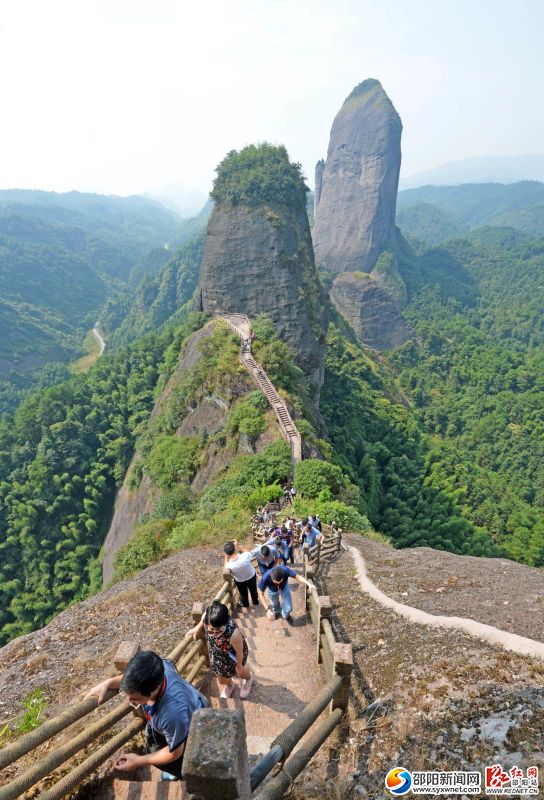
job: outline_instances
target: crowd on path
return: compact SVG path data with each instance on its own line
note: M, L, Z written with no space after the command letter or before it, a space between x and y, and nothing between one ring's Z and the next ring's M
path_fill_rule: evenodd
M154 766L161 769L161 780L180 780L182 776L183 757L192 717L196 710L210 706L209 699L179 675L173 663L152 651L139 651L133 657L122 674L106 679L89 690L86 697L97 697L97 705L104 703L113 689L119 691L130 705L141 710L145 718L145 754L127 753L120 755L115 762L116 769L129 772L144 766ZM253 606L263 605L270 620L282 619L292 625L292 599L289 583L291 579L315 592L313 584L293 569L295 548L308 544L311 548L323 541L320 519L316 514L298 521L292 515L276 526L275 516L260 508L255 516L267 535L266 543L249 548L242 546L236 539L227 541L224 546L224 569L229 571L239 592L241 609ZM205 610L200 621L185 634L195 639L203 635L207 646L211 672L216 678L221 691L220 698L230 698L235 690L234 677L240 680L239 696L244 700L250 695L254 677L248 665L249 646L226 605L215 599ZM296 493L295 489L288 489L290 500ZM259 570L259 579L253 561Z

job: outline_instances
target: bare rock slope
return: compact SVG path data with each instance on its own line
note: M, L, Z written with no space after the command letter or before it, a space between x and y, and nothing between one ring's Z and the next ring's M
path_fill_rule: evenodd
M200 310L214 314L242 313L251 318L264 313L273 321L277 335L290 346L298 363L312 385L316 405L319 390L323 382L325 341L327 325L327 298L317 278L307 215L304 209L294 210L281 205L252 207L217 204L209 221L201 269L197 305Z
M513 653L462 632L413 623L377 602L359 589L354 562L349 553L344 553L320 580L319 593L329 595L334 608L333 625L337 638L352 642L354 654L353 695L348 723L338 730L312 762L293 797L299 799L328 797L323 788L334 786L336 800L354 800L359 797L382 798L385 774L395 766L423 770L483 770L485 766L500 763L505 767L544 766L544 662L539 658ZM368 576L387 594L405 604L437 614L462 616L537 640L544 641L544 577L541 571L505 560L459 556L426 548L400 550L353 535L345 541L360 550L366 562Z
M326 161L323 169L319 161L316 171L316 213L313 238L316 261L327 270L336 273L348 271L370 272L394 230L397 192L401 158L400 144L402 128L401 120L378 80L369 79L356 86L338 112L332 126Z

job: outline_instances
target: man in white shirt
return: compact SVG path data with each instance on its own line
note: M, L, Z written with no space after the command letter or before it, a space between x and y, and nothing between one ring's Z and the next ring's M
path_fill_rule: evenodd
M239 552L237 548L237 540L227 542L224 546L225 562L225 568L231 572L239 592L242 607L249 607L249 602L248 591L251 595L251 598L254 605L259 605L259 601L257 589L256 573L252 561L252 552Z

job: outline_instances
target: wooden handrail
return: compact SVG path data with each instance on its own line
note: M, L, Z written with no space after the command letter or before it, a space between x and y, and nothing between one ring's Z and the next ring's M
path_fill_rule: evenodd
M128 704L122 703L29 768L0 789L0 800L16 800L23 793L51 773L83 748L90 745L132 711ZM97 708L96 698L92 697L71 707L53 719L45 722L38 728L0 751L0 769L10 765ZM50 800L60 798L74 788L120 747L132 738L144 724L138 719L95 752L41 796ZM184 637L166 657L174 662L179 673L189 670L185 680L194 681L207 662L207 655L202 652L206 648L202 639L195 641L190 637ZM230 580L225 580L214 598L232 605L232 588ZM118 693L111 692L110 699Z

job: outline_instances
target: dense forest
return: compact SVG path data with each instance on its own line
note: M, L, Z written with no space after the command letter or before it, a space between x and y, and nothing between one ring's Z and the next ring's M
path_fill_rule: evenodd
M417 331L421 343L408 343L391 357L400 384L414 404L421 427L431 435L428 457L428 485L439 487L455 497L464 516L487 531L511 558L538 566L544 566L544 361L544 321L541 313L544 306L544 239L520 244L514 232L498 228L475 230L468 239L454 241L423 253L422 260L427 282L414 293L405 313ZM458 275L465 275L462 291L455 294L444 280L443 263L455 265Z

